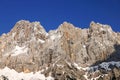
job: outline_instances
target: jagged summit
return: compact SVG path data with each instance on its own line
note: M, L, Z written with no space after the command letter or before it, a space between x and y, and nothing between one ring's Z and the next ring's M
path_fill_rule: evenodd
M92 21L90 24L90 28L86 29L83 29L76 27L70 23L66 22L65 22L59 26L57 30L52 30L47 33L42 25L38 22L31 22L24 20L22 20L17 22L11 31L7 34L2 35L0 38L0 68L4 68L6 66L12 69L14 69L18 72L36 72L42 70L44 70L41 72L47 76L51 74L55 79L63 80L66 79L84 80L88 80L96 77L100 78L100 76L104 75L104 77L108 76L103 73L102 72L99 74L96 72L99 75L94 75L92 72L103 69L103 68L106 69L106 74L111 77L107 71L109 69L102 65L107 65L108 68L110 65L119 69L120 53L120 33L117 33L113 31L109 25L105 25L98 23L96 23ZM92 74L91 78L88 74ZM108 62L110 63L102 63L104 62ZM112 72L112 70L114 69L110 68ZM115 61L113 62L109 62L111 61Z
M12 30L13 31L26 30L28 28L30 28L34 33L34 31L38 31L42 33L46 33L45 29L43 27L40 23L40 22L35 21L37 22L30 22L26 20L21 20L17 22Z
M108 31L112 32L112 30L110 26L108 25L104 25L99 23L95 23L93 20L90 24L90 29L96 30L99 31L97 30L101 31L105 30L103 31Z

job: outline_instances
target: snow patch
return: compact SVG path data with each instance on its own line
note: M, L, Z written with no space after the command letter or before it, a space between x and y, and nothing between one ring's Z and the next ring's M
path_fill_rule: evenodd
M12 32L12 37L13 39L16 33L15 31L13 34Z
M82 70L88 70L88 67L82 68L84 67L77 66L79 65L75 63L73 64L77 69Z
M101 26L100 31L105 31Z
M53 35L49 38L52 40L58 39L61 38L61 35Z
M29 73L22 73L24 72L19 73L14 70L7 67L3 68L5 69L0 69L0 77L2 75L6 76L9 80L23 80L21 79L26 80L53 80L55 79L50 76L46 77L42 74L41 75L41 71L34 73L33 72Z
M37 40L41 43L45 43L45 41L41 39L39 39Z
M54 35L49 38L52 40L53 40L57 37Z
M63 69L64 65L58 64L57 64L58 67L62 67Z
M84 75L83 75L86 80L89 80L87 74L86 74Z
M100 74L99 76L91 79L92 80L98 80L101 76Z
M101 24L97 22L97 24L104 27L108 26L109 25L103 24Z
M83 48L86 48L86 45L83 45Z
M16 56L20 54L26 53L28 50L28 48L24 47L26 46L22 47L16 46L14 50L11 52L15 53L10 56Z
M54 78L50 76L49 76L44 79L46 80L54 80Z
M48 32L47 34L46 32L46 36L49 36Z

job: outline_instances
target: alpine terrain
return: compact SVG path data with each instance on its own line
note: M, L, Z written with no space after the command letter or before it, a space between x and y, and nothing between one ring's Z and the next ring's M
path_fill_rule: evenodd
M31 22L24 20L20 20L22 21L18 21L10 32L6 34L2 34L0 37L0 80L120 80L120 33L118 32L114 32L109 25L105 25L98 23L93 22L93 20L90 24L90 27L87 29L83 29L76 27L70 23L66 22L65 22L58 27L58 29L49 31L50 32L46 32L42 25L38 22Z

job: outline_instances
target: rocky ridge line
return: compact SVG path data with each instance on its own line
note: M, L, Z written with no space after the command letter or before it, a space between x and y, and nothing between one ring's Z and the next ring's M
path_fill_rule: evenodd
M48 34L45 30L40 24L39 22L31 22L23 20L17 22L12 30L8 33L7 34L3 34L0 38L0 68L4 68L6 66L19 72L23 72L27 73L32 72L36 72L40 70L44 70L43 73L47 76L51 75L57 79L60 80L66 79L81 80L91 79L94 77L93 72L94 71L92 70L91 75L87 75L87 76L92 76L90 77L83 76L90 72L92 67L94 68L94 66L99 65L103 62L108 62L113 61L117 62L120 61L120 33L117 33L113 31L109 25L103 25L98 23L92 22L90 24L90 28L86 29L84 29L78 28L73 25L69 23L65 22L58 27L58 29L49 31ZM94 70L97 70L100 74L99 73L96 77L98 77L102 76L102 78L105 78L101 75L106 75L100 70L102 69L103 71L103 68L98 68ZM106 74L110 73L114 76L111 72L115 68L119 71L119 66L115 67L116 65L112 65L113 67L111 70L107 71L105 70ZM120 77L119 73L116 78L116 80ZM90 69L87 69L88 66Z

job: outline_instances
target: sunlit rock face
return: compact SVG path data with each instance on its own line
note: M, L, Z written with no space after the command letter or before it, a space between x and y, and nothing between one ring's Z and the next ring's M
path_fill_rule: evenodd
M90 24L90 27L87 29L83 29L76 27L70 23L66 22L62 23L64 24L59 25L58 29L54 30L50 30L49 32L46 32L42 25L38 22L31 22L24 20L20 20L22 21L18 21L10 32L6 34L3 34L0 38L0 68L2 69L6 67L6 66L17 71L18 72L22 72L26 73L35 72L42 70L43 71L42 73L46 75L44 76L48 76L50 75L60 80L68 79L79 80L77 79L84 80L91 80L95 78L96 80L102 77L103 79L104 80L110 80L105 78L104 79L103 74L105 77L113 75L111 72L117 70L119 71L119 67L120 55L120 33L117 33L113 31L109 25L105 25L98 23L93 22L93 20ZM105 71L107 75L106 75L101 72L100 72L102 68L107 69L99 64L106 65L112 69L106 70ZM97 72L95 73L99 75L93 75L93 72ZM88 72L93 76L89 77ZM120 75L117 75L116 80ZM113 61L115 62L110 62ZM105 62L107 63L102 63Z

